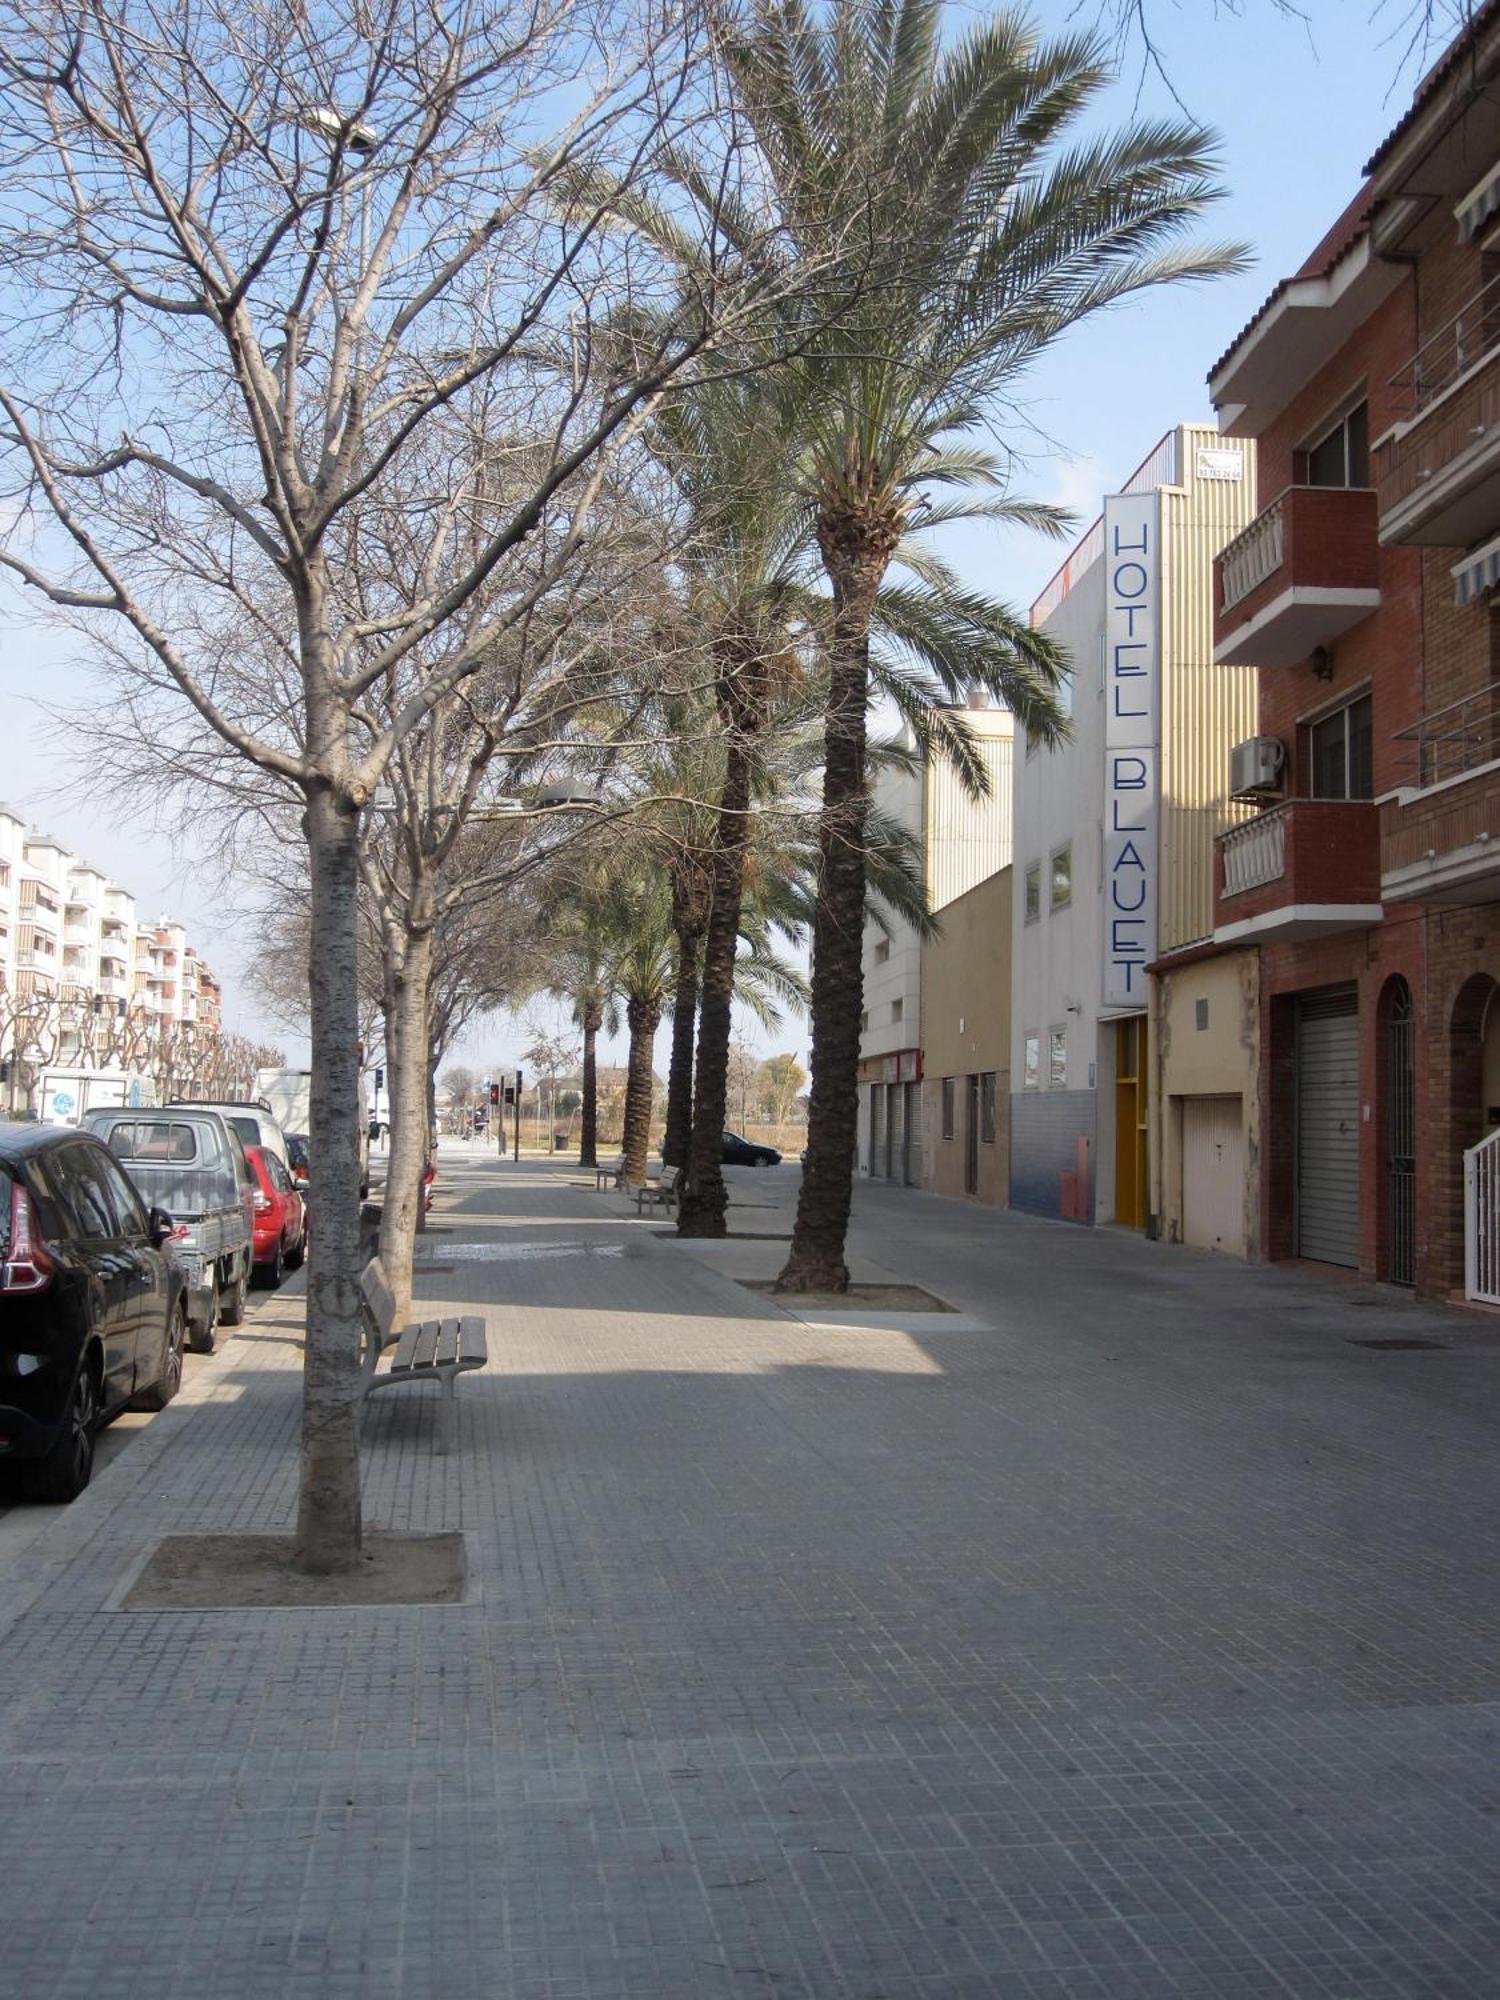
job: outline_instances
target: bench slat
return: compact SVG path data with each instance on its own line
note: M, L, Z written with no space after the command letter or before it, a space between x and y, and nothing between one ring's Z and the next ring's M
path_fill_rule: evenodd
M462 1363L482 1366L488 1359L487 1342L484 1320L474 1317L466 1317L459 1322L460 1359Z
M459 1347L459 1322L455 1320L445 1320L441 1324L432 1364L439 1366L452 1366L457 1362Z
M441 1326L439 1321L412 1324L401 1333L390 1372L408 1372L414 1369L431 1366Z
M382 1262L377 1256L364 1268L359 1281L361 1292L370 1317L374 1323L383 1342L389 1337L394 1323L395 1311L394 1296L386 1279Z

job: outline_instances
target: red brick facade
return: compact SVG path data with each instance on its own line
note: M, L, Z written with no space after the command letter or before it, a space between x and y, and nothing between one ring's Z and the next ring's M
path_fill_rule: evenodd
M1374 574L1380 606L1331 642L1331 657L1259 671L1259 732L1281 739L1287 756L1282 877L1233 892L1221 843L1216 919L1220 932L1283 907L1384 902L1382 920L1368 928L1260 942L1260 1256L1297 1255L1298 1002L1332 988L1353 988L1358 1022L1358 1272L1372 1279L1400 1275L1394 1270L1390 1069L1393 1049L1411 1044L1415 1115L1414 1286L1424 1295L1461 1296L1464 1279L1463 1153L1499 1121L1500 1029L1500 770L1486 760L1500 742L1500 590L1459 605L1453 570L1464 550L1398 542L1406 517L1391 512L1479 436L1469 405L1490 371L1500 380L1500 309L1490 337L1482 317L1471 325L1444 416L1439 392L1419 451L1402 450L1416 403L1412 362L1422 343L1449 339L1445 330L1500 264L1459 239L1453 208L1485 164L1467 157L1464 188L1430 187L1431 155L1407 150L1372 183L1364 207L1375 251L1388 252L1392 289L1308 381L1298 381L1289 357L1286 405L1246 430L1258 437L1260 489L1270 500L1299 484L1303 451L1362 394L1367 399L1377 492L1342 495L1330 505L1297 490L1294 580L1328 588ZM1309 725L1368 690L1372 701L1372 803L1334 807L1313 801ZM1221 634L1275 597L1275 577L1219 619ZM1464 729L1455 744L1432 739L1451 703L1463 703ZM1400 208L1405 177L1415 176L1431 203ZM1234 349L1214 375L1233 383ZM1500 534L1500 498L1482 537ZM1462 429L1448 449L1439 419ZM1358 235L1337 254L1367 253ZM1276 338L1274 319L1257 334L1262 343ZM1428 520L1446 525L1432 498ZM1423 889L1453 902L1419 900Z

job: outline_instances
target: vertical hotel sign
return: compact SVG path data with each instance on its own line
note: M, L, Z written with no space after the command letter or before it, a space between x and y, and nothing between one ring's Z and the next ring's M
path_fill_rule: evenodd
M1103 1004L1107 1008L1142 1008L1146 1005L1146 965L1156 957L1158 765L1160 698L1160 500L1158 492L1107 497L1104 512L1106 606L1104 643L1105 771L1102 873L1104 904Z

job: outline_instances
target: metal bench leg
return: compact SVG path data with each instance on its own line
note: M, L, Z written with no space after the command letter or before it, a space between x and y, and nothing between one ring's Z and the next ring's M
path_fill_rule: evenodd
M457 1428L456 1389L458 1378L458 1370L452 1370L447 1375L444 1383L437 1449L437 1455L448 1455L456 1436Z

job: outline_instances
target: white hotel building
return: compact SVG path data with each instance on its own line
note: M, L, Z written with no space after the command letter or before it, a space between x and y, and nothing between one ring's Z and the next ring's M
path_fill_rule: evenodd
M1255 514L1254 446L1227 445L1211 425L1187 424L1168 432L1089 529L1032 609L1032 622L1058 640L1072 658L1071 738L1053 751L1030 744L1016 765L1012 931L1010 1205L1046 1216L1149 1228L1154 1220L1153 962L1213 933L1213 836L1240 814L1227 800L1228 749L1254 732L1254 675L1213 665L1212 560Z

